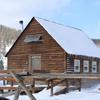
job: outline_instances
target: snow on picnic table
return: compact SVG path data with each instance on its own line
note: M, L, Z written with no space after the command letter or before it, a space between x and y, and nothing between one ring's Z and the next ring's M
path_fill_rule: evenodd
M38 93L33 94L37 100L90 100L88 99L93 100L100 100L100 90L97 89L97 87L100 87L100 85L98 86L94 89L95 88L89 89L82 89L82 90L80 93L78 90L74 91L64 94L63 94L56 96L50 96L50 90L45 89ZM23 99L28 100L29 100L28 96L24 95L26 96L21 96L20 95L19 100L25 100ZM7 98L11 99L9 100L13 100L14 96L12 96Z

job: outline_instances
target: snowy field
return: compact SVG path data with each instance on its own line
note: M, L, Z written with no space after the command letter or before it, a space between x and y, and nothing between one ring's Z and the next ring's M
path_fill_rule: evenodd
M91 88L86 89L82 89L80 93L78 90L77 90L69 92L70 93L63 94L56 96L50 96L50 90L47 90L46 88L40 92L38 93L33 94L37 100L100 100L100 85L97 85ZM20 95L19 98L19 100L30 100L28 96L26 95ZM58 86L60 87L56 86L54 89L54 92L58 91L63 87ZM6 98L9 98L7 99L14 100L14 96L10 96ZM2 82L0 80L0 86L3 86Z
M100 85L94 87L92 88L86 89L84 90L83 88L81 92L77 91L78 90L75 91L64 94L63 94L56 96L50 96L50 90L48 90L44 89L44 90L38 93L34 94L33 94L37 100L100 100L100 89L99 91ZM20 95L19 100L25 100L23 99L28 100L29 100L28 96L21 96ZM13 100L14 96L12 96L7 98L11 99L9 100ZM55 89L55 92L58 88L57 86Z

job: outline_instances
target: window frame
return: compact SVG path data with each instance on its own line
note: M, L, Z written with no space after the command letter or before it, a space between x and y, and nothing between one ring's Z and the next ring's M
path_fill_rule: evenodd
M91 69L92 73L97 73L97 61L92 61L92 71ZM93 69L94 67L95 69L96 70Z
M80 72L80 60L78 59L74 59L74 72ZM77 69L77 67L78 67L78 68Z
M43 36L42 33L38 33L36 34L30 34L25 36L24 42L29 43L35 43L33 42L37 43L35 42L41 42L43 40Z
M83 71L84 73L88 73L89 71L89 60L84 60L83 63ZM86 66L87 70L85 68Z

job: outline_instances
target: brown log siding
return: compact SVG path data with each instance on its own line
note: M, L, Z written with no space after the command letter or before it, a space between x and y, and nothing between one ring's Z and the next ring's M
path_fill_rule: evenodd
M83 70L83 62L84 60L88 60L89 62L89 73L92 73L92 61L96 61L97 63L97 73L100 73L100 59L96 58L89 57L85 56L77 55L68 55L67 58L67 63L66 67L67 65L66 72L69 73L74 73L74 59L76 59L80 60L80 72L78 73L84 73Z
M36 20L33 20L29 25L21 36L17 41L16 43L11 50L7 56L8 58L8 69L20 68L24 68L28 69L29 67L29 63L28 59L29 55L34 54L41 54L42 65L42 69L44 69L55 72L64 72L64 71L66 60L65 52L57 43L43 28ZM43 35L43 41L39 43L25 43L24 40L26 35L39 34L37 33L42 33Z

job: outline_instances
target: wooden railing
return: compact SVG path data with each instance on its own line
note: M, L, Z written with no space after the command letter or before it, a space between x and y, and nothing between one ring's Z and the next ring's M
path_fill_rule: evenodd
M10 73L13 72L18 75L18 79L20 77L19 76L23 78L24 79L23 84L25 83L25 79L31 80L32 79L36 81L41 80L46 81L50 83L48 86L48 89L51 89L51 93L53 96L53 87L54 87L59 84L62 83L66 83L66 88L64 90L60 91L57 93L55 94L58 94L66 90L66 92L68 87L67 85L67 81L70 79L79 79L79 83L80 85L79 85L81 88L81 82L80 80L83 79L100 79L100 74L76 74L78 73L74 74L60 73L51 73L47 71L39 70L30 71L30 72L26 69L10 69L6 70L0 70L0 80L5 81L9 82L7 83L11 82L11 86L9 87L2 87L1 85L0 90L9 89L7 90L12 90L16 89L13 85L14 82L18 84L20 85L18 86L22 86L17 82L19 81L16 81L17 79L14 79L17 77L13 78L15 77ZM60 81L56 83L53 83L52 78L55 82L55 79L60 79ZM35 85L35 81L33 85L34 87ZM24 88L23 86L22 88ZM28 73L30 74L27 74Z
M4 92L2 91L5 90L16 90L17 87L14 86L14 82L16 85L16 80L11 76L10 72L13 71L16 73L24 72L28 70L24 69L10 69L8 70L0 70L0 81L3 81L3 86L0 86L0 91ZM9 87L8 85L9 83Z
M0 74L4 74L4 73L8 74L12 71L14 71L16 73L25 72L29 70L26 69L10 69L6 70L0 70Z

